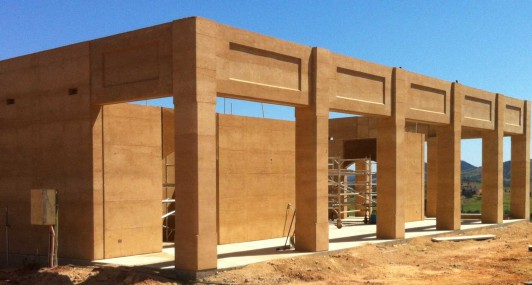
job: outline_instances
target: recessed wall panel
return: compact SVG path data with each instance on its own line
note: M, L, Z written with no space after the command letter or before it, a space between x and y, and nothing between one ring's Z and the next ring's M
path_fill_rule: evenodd
M267 86L277 88L293 90L301 90L301 63L300 59L266 50L259 49L230 42L229 47L230 51L229 56L229 80Z
M478 89L463 85L458 85L463 95L462 122L462 126L480 130L492 130L495 128L496 108L495 110L496 102L496 93L493 93Z
M218 96L232 98L265 102L284 105L301 106L308 105L309 95L309 62L311 58L312 48L247 31L218 24L217 28L216 59L216 87Z
M385 103L385 78L383 77L370 74L358 71L342 68L337 68L336 87L336 97L342 99L364 102L368 103L383 104Z
M103 53L103 82L105 87L144 81L159 79L159 66L158 62L159 54L159 42L153 42L142 45L136 46L121 50L117 50Z
M511 106L506 106L505 113L505 124L515 126L521 126L521 117L522 119L521 113L521 109L517 107Z
M172 76L172 24L170 23L95 40L90 42L91 78L91 103L101 105L168 96L172 94L173 81Z
M397 84L398 92L406 92L405 96L406 106L405 117L410 120L438 124L446 124L450 123L451 113L451 95L452 83L423 75L406 71L398 72L401 76L397 80Z
M466 95L464 99L464 103L463 108L464 118L466 118L483 121L487 121L492 122L492 102L488 100L481 99Z
M446 98L447 94L445 90L442 90L422 85L412 83L410 87L409 93L409 97L410 109L422 111L442 114L446 114Z
M504 129L505 133L510 134L522 134L523 132L524 109L525 101L513 98L507 97L503 97L505 98L504 102L505 106L504 111Z
M333 64L335 68L334 80L331 84L330 101L330 109L333 111L357 114L387 116L391 115L391 86L392 68L377 64L336 54L332 54Z

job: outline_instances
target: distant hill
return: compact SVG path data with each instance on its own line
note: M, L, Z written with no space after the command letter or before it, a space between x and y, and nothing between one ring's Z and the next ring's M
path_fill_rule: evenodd
M480 184L482 177L482 167L476 167L462 160L461 166L462 172L462 181L479 182ZM505 186L509 186L510 181L511 177L511 161L507 161L503 163L503 178ZM531 183L532 181L532 168L531 170Z
M462 181L465 182L476 182L481 183L482 177L482 167L477 167L465 161L461 161ZM505 186L509 186L511 177L511 161L507 161L503 163L503 178ZM427 174L427 164L425 164L425 174ZM532 167L531 169L531 184L532 182ZM531 161L532 163L532 158Z
M462 160L461 163L461 168L462 172L472 169L477 168L476 166L472 165L467 162Z
M503 163L503 177L506 179L510 179L511 175L511 161L507 161Z
M465 182L481 182L482 174L482 167L477 167L470 164L464 161L461 161L462 181Z

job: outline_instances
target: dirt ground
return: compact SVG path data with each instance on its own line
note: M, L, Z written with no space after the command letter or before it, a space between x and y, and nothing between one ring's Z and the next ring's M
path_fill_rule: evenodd
M416 238L400 244L368 245L345 251L285 259L255 264L236 270L221 272L196 284L362 284L523 284L527 281L532 281L532 253L528 249L528 245L532 245L532 223L517 223L509 226L468 232L464 235L483 234L493 234L497 236L495 240L477 241L447 242L434 243L429 237ZM97 267L62 266L54 269L29 270L31 269L0 270L0 284L164 284L176 284L174 280L167 279L147 270L122 267Z
M48 268L34 269L29 268L9 269L0 270L0 285L14 284L27 285L69 285L73 284L94 285L102 285L139 284L150 285L173 284L179 284L175 280L167 279L148 269L134 268L118 266L82 266L66 265L57 267L52 269Z

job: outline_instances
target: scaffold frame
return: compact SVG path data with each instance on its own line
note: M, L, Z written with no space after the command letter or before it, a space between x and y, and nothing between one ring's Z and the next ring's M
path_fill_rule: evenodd
M364 223L369 225L371 216L373 209L377 206L376 199L376 162L369 158L355 159L346 159L334 157L330 157L328 164L328 208L330 220L336 220L336 225L339 229L343 226L344 220L350 216L350 214L355 214L363 211ZM349 168L354 164L360 166L353 170Z

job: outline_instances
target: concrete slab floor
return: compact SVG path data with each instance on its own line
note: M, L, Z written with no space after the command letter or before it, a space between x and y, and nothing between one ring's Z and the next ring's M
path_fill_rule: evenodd
M249 264L283 258L288 258L311 254L315 253L302 252L298 252L294 250L278 251L276 249L284 245L286 238L278 238L272 239L223 245L218 245L218 269L222 270L241 267ZM383 243L392 241L394 240L380 240L376 239L376 225L365 225L358 219L346 219L342 228L338 229L332 222L329 226L329 251L333 251L346 249L372 243ZM110 264L128 266L141 266L163 270L170 270L174 268L174 249L171 244L165 243L162 252L149 254L123 257L99 260L93 262L97 264ZM451 232L453 231L437 231L435 227L437 221L433 218L428 218L423 221L411 222L405 224L406 231L405 238L408 239L416 237L436 235ZM462 220L461 226L461 230L466 230L492 226L496 224L482 224L480 220ZM513 219L515 220L504 220L503 225L524 220Z

